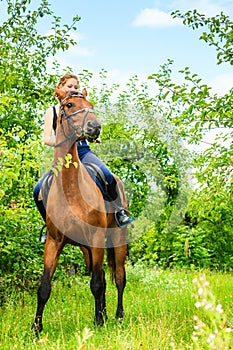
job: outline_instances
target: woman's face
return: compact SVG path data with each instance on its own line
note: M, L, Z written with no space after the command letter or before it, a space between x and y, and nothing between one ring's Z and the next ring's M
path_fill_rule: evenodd
M65 84L60 87L61 89L67 93L68 92L77 92L78 90L78 81L76 79L72 78L71 78L67 80Z

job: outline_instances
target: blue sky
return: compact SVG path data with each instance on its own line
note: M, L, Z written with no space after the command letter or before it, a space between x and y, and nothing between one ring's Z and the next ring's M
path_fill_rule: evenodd
M188 0L184 1L168 0L120 0L116 1L104 0L69 0L65 2L54 0L50 0L51 5L57 16L62 16L62 23L70 23L73 16L77 14L82 18L77 25L77 30L71 34L78 42L77 46L73 47L67 52L56 56L62 67L67 65L71 66L76 73L83 69L87 69L94 73L104 68L109 72L110 82L124 83L130 76L137 74L142 80L146 80L147 76L158 71L160 65L166 62L168 58L174 60L174 72L187 66L191 68L192 73L198 73L204 81L214 87L217 92L224 92L231 87L233 75L230 65L223 65L217 66L214 48L210 48L203 42L198 40L200 32L195 31L172 19L170 15L171 11L178 9L182 12L195 8L200 12L212 17L221 11L233 18L233 2L222 0Z

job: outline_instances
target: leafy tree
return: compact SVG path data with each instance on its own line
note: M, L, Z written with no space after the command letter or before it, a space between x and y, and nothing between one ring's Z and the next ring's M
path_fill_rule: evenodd
M56 74L49 74L46 69L46 60L49 55L53 55L59 50L65 50L71 45L75 44L69 33L71 29L75 29L75 24L80 18L75 16L71 25L61 25L61 18L54 15L47 0L42 0L36 9L31 4L31 0L23 0L7 1L1 0L6 9L6 13L1 13L2 19L0 26L0 53L1 57L0 68L0 122L1 126L0 161L1 176L0 205L0 228L1 236L0 241L1 293L7 285L13 283L26 286L26 282L38 278L38 261L42 262L42 248L38 246L38 235L41 222L32 200L32 189L38 178L43 151L41 144L38 140L41 135L42 114L47 106L52 100L52 90L56 80ZM38 30L39 23L44 23L50 23L51 34L41 34ZM58 66L54 62L54 72L58 73Z
M22 0L8 1L0 0L5 3L5 7L7 11L1 24L0 29L0 52L1 56L0 73L0 91L1 95L0 104L1 126L4 131L8 131L17 126L26 131L23 136L23 140L34 137L40 133L41 118L41 114L47 104L51 102L52 94L51 88L55 83L56 76L47 73L46 66L47 59L49 55L53 55L59 50L66 50L70 45L75 44L74 40L70 38L70 30L75 28L75 23L80 20L78 16L73 18L73 22L70 26L66 25L62 26L60 17L55 16L46 0L42 0L37 9L31 8L31 0ZM51 25L50 34L41 34L38 30L39 23L46 23ZM56 73L57 67L55 62L54 67Z
M230 244L232 228L232 148L230 144L232 125L232 90L223 96L212 93L211 88L202 82L201 78L186 67L180 73L183 77L183 82L180 86L172 81L172 61L168 60L161 68L159 72L149 76L149 80L154 80L159 89L159 93L151 97L146 83L140 83L137 76L130 78L125 90L121 90L117 97L116 102L112 104L112 98L119 86L115 84L109 88L105 82L107 73L104 69L99 73L103 83L100 90L92 86L91 98L98 107L99 116L103 124L102 147L95 147L98 153L125 182L131 205L130 209L138 219L139 223L133 233L134 239L131 245L131 260L143 259L151 264L157 263L163 266L183 266L221 268L228 268L232 266L231 256L232 248ZM207 43L216 46L218 63L231 62L231 52L230 41L232 22L222 14L213 18L207 18L194 11L183 15L184 23L194 27L207 26L210 33L202 35L201 39L208 37ZM219 130L215 140L204 153L192 153L192 159L180 140L184 140L191 144L203 142L206 134ZM189 198L192 192L188 183L191 160L196 172L196 188L191 199ZM91 73L83 72L84 76L87 80L91 77Z
M166 116L171 123L176 126L176 130L189 144L199 144L204 142L205 136L211 133L216 135L215 139L204 152L193 153L193 166L196 170L195 176L197 180L196 189L189 205L186 217L181 213L184 219L182 224L170 235L171 241L165 243L165 265L181 263L197 266L207 266L225 268L232 268L232 247L230 243L232 239L232 141L232 89L224 95L220 96L212 92L210 87L203 83L201 78L196 74L192 74L190 68L186 67L179 73L183 75L183 83L179 85L172 81L172 61L168 60L161 68L159 72L149 76L149 79L153 79L159 88L160 113ZM195 10L182 14L178 11L174 12L172 16L183 18L185 24L194 29L201 27L208 29L202 33L200 39L205 40L207 44L216 48L218 64L227 63L232 64L232 34L233 24L228 17L222 13L214 17L208 18ZM195 228L186 222L189 217L189 223L195 223ZM163 248L164 253L164 243L157 251ZM189 252L185 255L185 246ZM160 227L158 233L163 232ZM182 249L179 253L178 245ZM154 231L157 232L157 226ZM188 248L188 242L191 244Z
M147 83L141 83L137 76L130 77L125 89L116 84L110 86L106 83L107 71L103 68L99 73L102 84L101 89L91 85L92 73L85 69L79 73L79 78L88 89L90 98L103 127L101 145L92 145L93 149L124 182L133 215L138 218L130 237L130 258L134 263L141 259L151 265L156 264L165 267L172 266L224 268L232 267L232 226L232 147L231 143L232 121L232 90L222 96L212 93L211 88L202 82L201 78L186 67L180 73L183 77L183 83L179 85L172 80L172 61L168 60L157 73L151 74L148 79L155 82L159 90L158 94L151 96ZM1 24L0 45L1 60L0 111L1 130L0 167L2 173L0 195L0 233L0 258L2 291L7 284L13 283L17 285L27 287L36 281L40 272L42 259L42 248L35 236L39 230L41 222L32 199L32 189L40 173L44 150L40 141L42 129L42 113L53 101L52 92L60 69L54 62L54 75L46 71L46 57L75 44L69 35L79 18L75 16L71 25L61 25L61 19L51 11L49 3L44 0L34 10L30 0L20 1L7 1L7 11ZM183 15L178 11L172 15L184 18L184 24L194 28L207 28L200 38L217 49L217 64L232 62L232 49L231 45L232 23L224 14L208 19L194 10ZM206 151L189 154L182 141L192 144L204 142L205 133L219 131L216 138ZM66 268L69 262L75 265L78 258L81 272L85 271L80 256L69 247L61 259L62 266ZM38 32L38 24L42 21L50 23L52 34L45 35ZM195 170L196 188L192 193L189 183L191 166Z
M230 17L226 15L222 12L216 16L208 18L203 14L198 13L197 10L189 11L183 14L178 10L172 13L173 17L183 19L183 23L188 26L195 30L201 27L207 28L205 32L204 30L199 39L205 41L209 46L213 46L215 48L217 55L217 65L225 62L228 63L233 64L232 40L233 32L233 25Z

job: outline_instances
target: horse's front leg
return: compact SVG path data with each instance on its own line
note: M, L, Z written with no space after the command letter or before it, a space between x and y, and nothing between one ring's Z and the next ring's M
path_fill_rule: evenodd
M104 250L105 249L99 248L95 248L93 249L92 250L92 276L90 284L91 290L93 295L95 299L95 314L94 323L98 326L102 326L104 323L104 319L106 316L106 309L105 296L106 284L104 272L102 269L103 264Z
M103 292L101 298L101 308L102 312L101 310L104 319L107 320L107 316L106 303L106 285L105 272L103 271L102 270L103 274Z
M32 326L32 328L37 334L42 331L43 327L42 320L43 313L45 305L48 300L50 296L51 290L51 280L56 268L59 256L64 246L64 242L57 242L49 237L47 234L47 237L44 252L44 271L41 283L37 293L37 308L35 320Z

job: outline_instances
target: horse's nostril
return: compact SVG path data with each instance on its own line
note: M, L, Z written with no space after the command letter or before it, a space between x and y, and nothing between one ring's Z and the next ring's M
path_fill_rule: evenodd
M95 134L98 136L99 136L101 128L100 130L100 128L96 128L95 130Z
M96 131L100 132L101 128L101 127L100 123L93 121L89 121L87 124L87 128L88 132L98 132Z
M90 138L90 139L94 139L98 138L99 134L100 136L101 127L100 123L96 121L90 120L92 121L88 121L87 124L85 132L86 136Z

